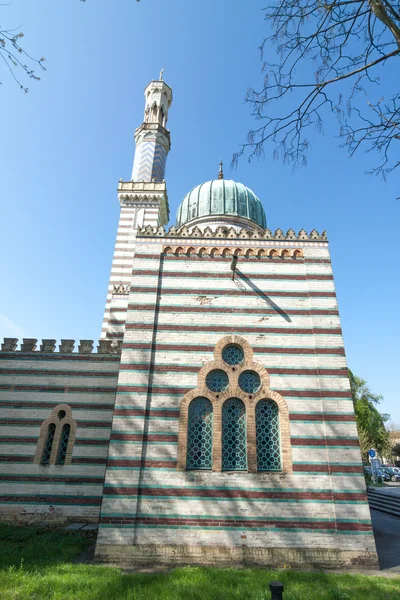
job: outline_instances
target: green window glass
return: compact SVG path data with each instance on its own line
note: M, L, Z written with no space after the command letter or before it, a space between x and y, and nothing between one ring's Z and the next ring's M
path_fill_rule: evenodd
M279 430L279 413L277 405L271 400L261 400L256 407L256 435L257 457L257 465L259 471L277 471L281 470L281 460Z
M70 424L65 424L62 429L61 437L56 464L59 465L64 465L67 451L70 432Z
M211 371L207 374L206 383L208 387L211 391L218 392L222 392L227 388L229 384L229 380L228 376L224 370L216 369Z
M223 348L222 355L223 360L228 364L232 366L240 364L244 359L244 352L242 347L236 344L229 344Z
M240 470L247 470L246 439L246 412L244 404L240 399L234 398L230 398L224 403L222 411L222 469L231 471Z
M187 470L207 470L212 468L212 447L213 425L213 411L211 402L207 398L201 397L193 399L189 406L188 417L187 459Z
M261 385L261 381L260 377L257 372L251 371L243 371L239 376L238 382L241 389L246 393L251 394L256 393L259 389Z
M43 452L41 463L43 465L49 465L50 461L51 453L53 445L56 426L54 423L50 423L48 429L48 433L45 446Z

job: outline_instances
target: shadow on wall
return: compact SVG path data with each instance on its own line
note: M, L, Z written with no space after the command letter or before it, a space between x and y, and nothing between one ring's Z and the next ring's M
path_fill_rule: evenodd
M242 272L238 269L236 269L236 273L260 298L280 315L288 322L292 322L290 318L285 311L284 311L266 294L256 285ZM242 283L235 277L234 281L239 288L243 291L246 291Z

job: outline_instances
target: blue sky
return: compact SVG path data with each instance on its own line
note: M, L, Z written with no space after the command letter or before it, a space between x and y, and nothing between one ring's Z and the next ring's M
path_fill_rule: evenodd
M143 118L143 88L165 68L164 79L173 89L174 97L168 124L173 139L166 172L172 223L180 200L192 186L216 176L220 157L225 161L225 174L251 187L264 203L269 228L328 230L348 364L353 371L367 380L374 391L385 395L380 408L400 424L400 407L397 378L400 365L398 347L400 331L397 309L400 294L399 273L399 173L394 173L387 183L363 173L373 164L373 157L362 152L350 161L344 149L339 149L333 121L325 126L325 136L312 135L307 167L293 173L291 168L272 160L272 148L268 148L264 162L241 160L235 173L229 170L230 159L254 124L244 98L247 88L262 84L258 47L266 31L262 10L264 0L204 0L200 3L181 0L86 0L14 0L10 6L0 7L0 25L11 28L22 25L25 46L34 56L45 56L47 69L40 82L29 82L29 93L24 96L2 68L0 95L2 122L2 216L0 225L1 265L0 337L15 337L97 339L100 333L119 212L116 189L119 178L130 179L134 152L133 133ZM388 65L382 72L383 84L396 76L394 66Z

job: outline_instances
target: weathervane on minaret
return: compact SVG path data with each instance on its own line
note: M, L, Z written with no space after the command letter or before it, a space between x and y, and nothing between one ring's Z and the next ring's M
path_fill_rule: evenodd
M164 69L162 68L160 72L159 79L159 81L163 81L163 77Z

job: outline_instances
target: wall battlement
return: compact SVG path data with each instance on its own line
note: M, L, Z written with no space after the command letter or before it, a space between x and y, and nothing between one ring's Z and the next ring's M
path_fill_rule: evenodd
M296 233L293 229L289 229L285 235L282 229L278 229L274 232L268 229L263 230L263 234L255 230L254 231L244 228L238 231L232 227L220 226L213 230L208 226L201 229L197 226L192 228L185 225L179 228L173 226L167 231L163 226L155 227L150 225L138 229L137 237L155 237L159 236L168 237L184 237L195 238L195 237L208 238L256 239L292 241L319 241L328 242L326 229L321 234L314 228L309 234L303 229Z
M4 338L1 348L1 352L14 352L16 351L26 353L54 353L56 350L57 340L53 339L43 339L38 350L38 340L31 338L23 338L18 351L17 348L19 342L18 338ZM75 348L76 341L71 339L62 339L60 344L58 352L64 354L76 354L89 355L93 353L94 340L80 340L76 353ZM111 340L99 340L97 350L97 354L105 354L118 355L121 353L122 341L116 343Z

